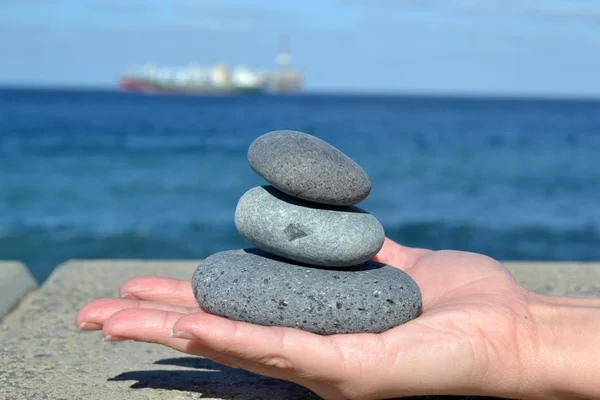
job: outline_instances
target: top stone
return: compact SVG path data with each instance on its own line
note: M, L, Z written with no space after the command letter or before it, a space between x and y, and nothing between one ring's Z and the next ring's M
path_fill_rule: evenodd
M337 206L344 206L355 205L366 199L372 187L369 178L363 169L349 157L333 146L314 136L297 131L279 130L264 134L255 139L249 147L248 160L251 167L255 172L276 188L289 195L308 201Z

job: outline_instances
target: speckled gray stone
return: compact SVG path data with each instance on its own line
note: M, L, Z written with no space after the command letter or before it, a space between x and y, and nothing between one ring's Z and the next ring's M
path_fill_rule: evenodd
M385 264L369 261L356 267L343 269L331 269L312 267L288 261L255 248L220 252L212 255L201 262L192 276L192 289L197 302L209 312L234 320L269 326L285 326L322 334L355 333L379 333L416 318L421 313L422 301L420 290L414 280L401 270Z
M374 216L355 206L335 207L317 204L295 198L277 190L271 185L252 188L241 197L235 210L235 224L240 234L254 246L268 252L293 260L313 265L332 267L344 267L359 264L372 258L382 248L385 238L385 233L381 224Z
M371 184L368 176L362 168L350 158L339 150L326 142L314 136L295 131L282 130L270 132L262 135L255 139L249 147L248 160L251 167L254 171L278 189L290 195L306 200L329 205L352 205L357 204L367 198L371 189Z

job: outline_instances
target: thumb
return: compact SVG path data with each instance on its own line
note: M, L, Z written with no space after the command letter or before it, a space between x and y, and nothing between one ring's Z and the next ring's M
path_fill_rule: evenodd
M380 251L373 258L373 260L379 262L393 266L405 271L409 269L421 258L431 252L431 250L416 248L405 247L386 237L383 245Z

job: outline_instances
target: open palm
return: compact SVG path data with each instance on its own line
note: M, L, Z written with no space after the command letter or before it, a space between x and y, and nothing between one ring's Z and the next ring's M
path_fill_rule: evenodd
M181 281L159 277L140 277L127 282L119 289L123 299L101 299L92 301L81 309L76 318L76 325L84 330L101 330L108 341L127 339L161 344L189 354L207 357L217 362L303 385L324 398L374 399L426 394L471 394L502 393L501 387L514 388L524 383L521 373L526 360L534 358L536 333L528 311L528 292L517 283L500 263L479 254L451 251L434 251L406 248L386 239L384 246L375 259L405 270L420 286L423 298L423 312L418 318L381 334L351 334L323 336L291 328L267 327L229 320L209 314L200 309L193 296L189 281Z

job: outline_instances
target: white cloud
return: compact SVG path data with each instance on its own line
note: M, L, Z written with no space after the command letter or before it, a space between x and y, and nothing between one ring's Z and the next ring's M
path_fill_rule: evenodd
M215 17L243 19L270 19L289 18L290 16L287 12L278 9L266 7L255 4L231 4L227 5L214 2L196 1L182 1L175 3L176 8L184 13Z
M0 5L19 6L25 6L46 5L52 5L59 4L61 0L2 0Z
M590 22L600 22L600 2L585 0L340 0L342 4L359 5L367 7L384 7L403 8L428 9L434 11L468 13L484 13L499 16L503 15L585 21Z
M536 16L564 19L572 19L596 22L600 21L600 4L588 4L584 3L578 4L575 2L571 4L566 3L553 5L540 5L533 7L523 7L524 13Z
M151 5L147 3L137 2L113 2L101 1L93 4L93 10L97 12L109 13L120 14L125 14L145 12L151 9Z
M175 8L186 18L184 23L199 27L202 29L215 32L248 33L257 32L266 28L276 28L284 25L288 27L292 24L294 20L288 12L279 9L266 7L255 4L223 4L212 2L188 0L175 2Z

